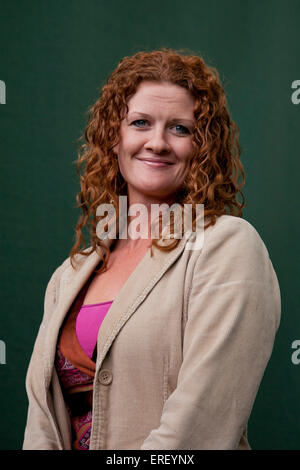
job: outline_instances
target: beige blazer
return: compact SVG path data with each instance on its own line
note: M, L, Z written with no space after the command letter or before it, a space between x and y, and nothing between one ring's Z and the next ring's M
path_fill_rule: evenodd
M280 321L281 302L278 281L264 243L252 225L243 219L226 214L218 218L215 225L206 229L202 248L197 250L185 249L188 238L183 237L175 250L162 252L154 247L152 259L149 250L127 281L114 301L99 330L97 346L98 350L93 396L93 420L90 449L194 450L199 449L251 449L247 439L247 424L256 395L271 354L275 337ZM29 402L23 449L71 449L71 434L70 421L54 366L55 350L59 329L72 302L103 256L94 252L85 258L77 271L71 267L69 257L58 267L48 283L45 295L44 312L27 373L26 386ZM108 246L113 240L105 239Z

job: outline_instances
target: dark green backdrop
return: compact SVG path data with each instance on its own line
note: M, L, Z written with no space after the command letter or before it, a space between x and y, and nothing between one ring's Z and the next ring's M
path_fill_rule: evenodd
M95 101L107 75L114 69L122 57L144 49L149 50L160 47L187 48L218 69L226 90L232 117L239 125L246 179L244 191L248 204L243 217L253 224L266 244L280 283L282 298L282 318L273 353L262 382L249 423L249 442L254 449L300 449L300 365L291 363L292 341L300 339L299 302L299 250L300 230L298 200L300 159L299 142L300 105L291 103L291 83L300 78L300 43L299 38L300 2L289 0L190 0L112 1L92 0L0 0L0 79L6 83L6 104L0 104L1 202L1 301L0 338L6 345L6 364L0 365L0 410L1 422L0 449L19 449L22 444L27 408L27 399L24 387L25 374L43 311L44 291L52 272L68 255L74 239L73 231L79 212L75 207L75 195L79 187L73 161L76 157L78 138L84 129L87 109Z

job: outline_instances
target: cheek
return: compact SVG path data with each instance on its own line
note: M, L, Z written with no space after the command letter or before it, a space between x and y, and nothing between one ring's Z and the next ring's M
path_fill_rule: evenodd
M121 150L124 155L125 156L129 157L136 154L140 149L143 146L144 142L141 135L140 139L139 136L130 132L125 132L122 137L121 144Z
M132 178L132 171L134 170L135 166L134 167L135 161L134 156L137 155L141 147L139 143L136 138L134 139L127 136L120 142L118 157L119 169L124 179L127 181Z
M181 145L180 148L177 149L177 154L179 158L182 165L185 166L187 165L192 155L193 151L193 143L188 141Z
M186 177L189 170L189 163L192 156L193 150L193 146L192 142L186 142L184 146L183 144L180 148L177 149L177 154L179 162L178 168L179 174L178 172L178 177L180 180L185 178Z

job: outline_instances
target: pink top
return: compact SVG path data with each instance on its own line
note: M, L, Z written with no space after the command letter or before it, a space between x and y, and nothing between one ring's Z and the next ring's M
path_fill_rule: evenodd
M113 301L87 305L82 305L82 301L88 286L88 283L85 288L77 298L69 312L66 318L60 334L60 338L57 347L55 363L62 389L70 414L72 429L72 450L88 450L92 425L92 400L95 365L97 349L96 347L97 343L98 330Z
M98 331L113 301L108 301L106 302L92 304L82 305L78 313L76 320L76 325L75 329L77 338L82 348L91 359L97 342Z

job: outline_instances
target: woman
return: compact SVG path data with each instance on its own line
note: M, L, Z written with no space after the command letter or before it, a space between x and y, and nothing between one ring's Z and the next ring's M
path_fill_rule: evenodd
M83 212L76 228L76 241L69 256L54 272L46 289L44 314L28 370L26 384L29 401L28 417L23 449L251 449L247 437L247 424L258 389L271 354L280 319L280 293L277 278L264 243L252 225L242 218L244 173L240 158L237 127L230 118L224 92L215 69L207 66L201 58L165 48L157 51L139 53L123 59L108 79L91 111L84 144L78 158L78 171L82 166L81 190L76 199ZM174 215L167 221L150 217L153 204L166 205ZM197 204L204 204L204 224L198 225ZM192 226L182 222L187 207L192 207ZM85 248L82 229L89 227L90 246ZM197 246L199 227L204 229L204 242ZM121 197L129 202L126 211L119 203ZM141 220L133 209L138 207L145 216ZM103 209L114 208L115 214L105 215ZM243 181L238 185L239 172ZM134 224L139 219L139 231Z

